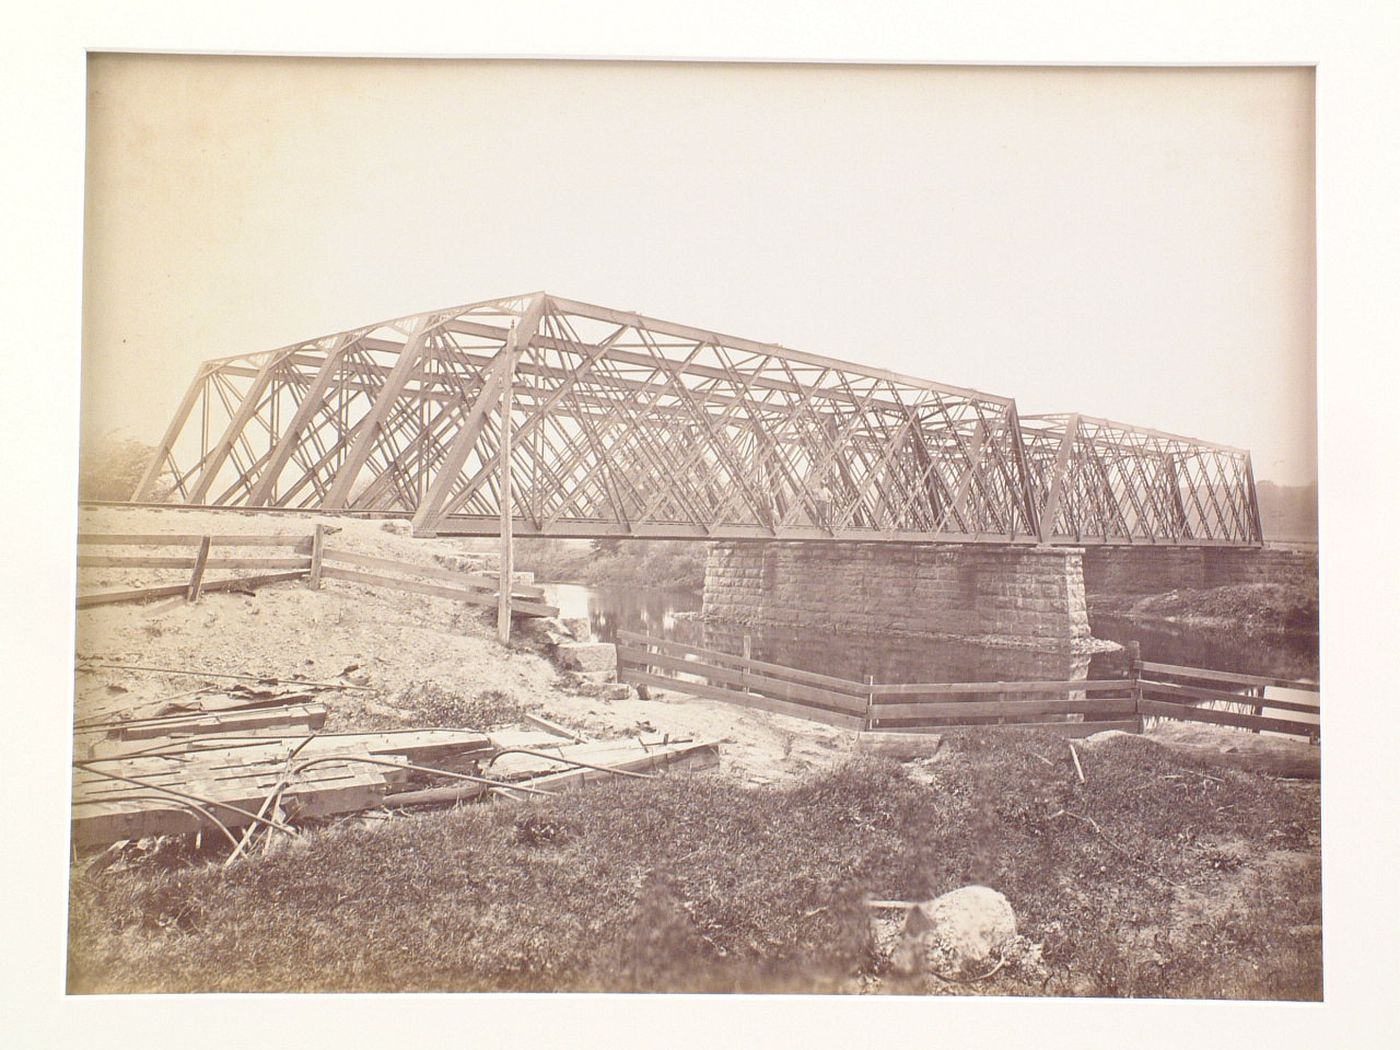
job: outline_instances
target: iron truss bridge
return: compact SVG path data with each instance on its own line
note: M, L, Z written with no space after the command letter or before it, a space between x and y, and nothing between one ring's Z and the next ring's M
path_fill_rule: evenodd
M493 535L502 529L502 490L509 492L510 530L522 536L988 543L1258 545L1263 541L1249 452L1079 414L1019 417L1014 400L536 292L387 321L265 352L207 361L189 386L133 499L195 506L261 508L407 517L418 535Z

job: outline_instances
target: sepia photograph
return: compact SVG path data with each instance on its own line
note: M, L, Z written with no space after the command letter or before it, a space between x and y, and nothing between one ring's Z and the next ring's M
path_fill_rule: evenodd
M284 57L93 52L88 56L83 323L67 992L684 992L1320 1001L1323 996L1313 68L1306 66L1152 68Z

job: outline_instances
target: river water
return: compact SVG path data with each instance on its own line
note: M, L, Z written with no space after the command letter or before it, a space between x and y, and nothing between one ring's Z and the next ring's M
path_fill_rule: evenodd
M701 623L697 618L702 598L692 591L545 583L547 601L559 607L564 618L588 618L595 640L613 642L619 630L628 630L735 653L742 653L743 635L750 635L753 658L859 681L870 675L879 683L922 682L1049 680L1119 677L1126 671L1123 652L1084 656L1037 653L947 641L891 636L873 636L799 629ZM1094 637L1122 643L1138 641L1143 660L1290 679L1317 680L1318 657L1315 639L1265 641L1225 632L1164 626L1147 627L1119 618L1092 615L1091 622Z

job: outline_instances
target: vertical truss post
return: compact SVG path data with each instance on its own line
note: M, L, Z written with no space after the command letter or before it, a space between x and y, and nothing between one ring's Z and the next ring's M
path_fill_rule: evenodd
M275 373L286 355L281 353L270 353L258 371L237 409L233 414L213 450L206 459L199 477L190 492L189 502L199 504L203 501L238 438L251 421Z
M487 415L501 392L502 383L508 390L514 379L514 363L511 354L522 355L537 334L544 312L544 295L535 295L523 312L518 323L507 336L507 347L494 362L487 366L491 373L480 391L463 425L453 438L426 494L419 503L412 518L412 526L415 535L432 536L446 511L448 498L479 436ZM535 415L541 419L552 400ZM503 423L509 417L503 414Z
M1191 539L1192 533L1184 501L1182 500L1180 479L1176 467L1175 455L1171 452L1166 452L1163 459L1165 472L1171 501L1170 505L1179 539Z
M963 531L975 531L966 529L963 519L965 506L973 481L981 475L981 467L989 429L984 420L979 419L974 428L973 434L968 443L967 450L968 465L961 477L953 500L944 519L936 531L941 532L944 524L955 519Z
M516 330L512 328L506 342L501 371L503 386L501 394L499 457L498 461L501 517L500 530L500 577L498 589L498 606L497 627L498 639L503 646L509 642L511 623L511 596L513 580L512 464L511 460L512 412L512 398L516 359L520 352Z
M264 506L272 498L278 478L301 441L304 430L320 407L344 356L354 339L348 333L339 337L329 350L319 370L301 399L285 432L277 439L273 450L248 496L247 505L253 507Z
M1255 543L1262 546L1264 542L1261 517L1259 509L1256 484L1252 466L1252 454L1246 453L1244 459L1244 471L1247 490L1247 505L1249 516L1249 521L1254 534L1248 538Z
M1046 501L1040 515L1040 542L1044 543L1053 540L1062 495L1067 479L1079 428L1080 416L1076 413L1069 416L1057 453L1049 483Z
M1007 416L1011 438L1013 442L1012 453L1018 483L1014 487L1021 499L1021 508L1028 534L1035 536L1038 542L1044 542L1042 531L1042 521L1035 496L1016 404L1014 400L1008 405ZM1015 538L1015 514L1009 516L1010 538Z
M155 483L171 454L174 446L185 426L196 402L203 390L209 371L209 365L202 365L198 370L167 429L153 458L135 487L131 497L133 501L142 501L150 496Z
M436 316L423 317L417 328L407 340L372 404L358 436L352 441L345 459L336 473L322 503L323 510L341 510L348 504L350 492L378 440L381 427L389 417L401 393L418 366L427 337L439 322Z

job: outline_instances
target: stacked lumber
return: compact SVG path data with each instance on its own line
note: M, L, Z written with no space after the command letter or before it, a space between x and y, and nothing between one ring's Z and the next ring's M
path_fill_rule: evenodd
M687 741L633 739L605 742L566 740L551 732L509 731L491 737L471 729L429 728L362 733L319 733L327 710L304 692L251 689L183 698L152 715L149 704L128 713L143 716L90 722L75 732L72 822L74 846L84 847L155 835L223 834L236 843L238 831L293 830L296 823L374 810L443 805L491 797L528 798L576 788L616 776L647 777L657 768L705 768L718 763L716 746Z

